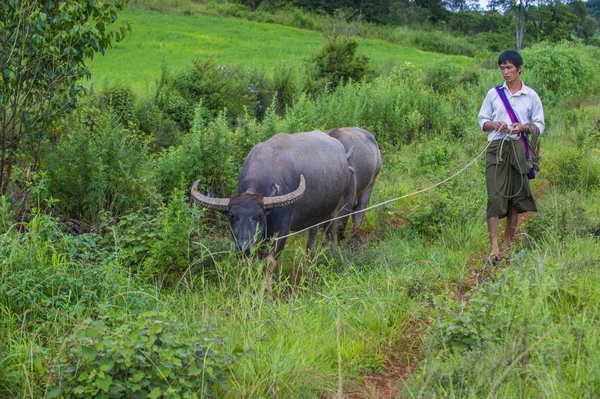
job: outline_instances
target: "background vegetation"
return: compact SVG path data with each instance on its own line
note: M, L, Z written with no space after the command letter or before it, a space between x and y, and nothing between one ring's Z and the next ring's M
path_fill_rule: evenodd
M541 210L522 223L511 264L492 269L481 266L488 247L484 213L486 199L482 159L456 179L432 191L378 208L367 215L359 246L320 247L314 260L304 252L304 237L293 236L281 259L271 299L267 299L261 261L235 257L223 219L190 203L187 193L192 181L200 178L202 191L225 195L232 194L243 159L253 146L277 133L359 125L375 134L385 162L371 201L377 203L435 183L477 156L485 145L475 119L485 92L500 81L495 55L482 50L474 59L426 54L427 62L381 62L360 48L367 43L347 33L356 27L381 32L391 28L314 15L300 9L226 3L189 3L189 13L257 15L331 22L331 31L320 41L309 32L230 19L218 20L246 38L248 30L289 34L303 53L259 66L230 51L228 60L198 57L143 73L146 58L129 47L115 47L139 74L110 76L111 65L92 64L95 87L79 97L73 110L54 117L46 131L19 147L12 176L0 203L0 397L313 397L344 396L377 397L380 393L369 377L378 375L398 397L460 396L465 397L598 396L598 301L600 193L600 76L595 72L599 49L574 40L531 45L522 51L526 64L523 80L541 94L547 117L541 176L532 182ZM197 24L209 23L210 17L164 15L136 10L118 16L170 21L197 36ZM395 27L442 47L450 43L447 35ZM129 40L150 43L151 34L136 40L136 22ZM232 35L242 55L245 41ZM388 55L375 45L372 51L385 60ZM281 40L263 33L265 43ZM163 43L185 43L176 38Z

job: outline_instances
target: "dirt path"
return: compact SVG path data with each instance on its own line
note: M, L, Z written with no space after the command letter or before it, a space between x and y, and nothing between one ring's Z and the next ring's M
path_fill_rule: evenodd
M410 353L406 354L406 348L400 348L391 355L383 366L383 370L372 374L364 375L361 385L354 391L348 392L344 397L350 399L396 399L405 381L418 366L424 354L422 348L421 338L425 330L423 325L414 329L413 342L418 343L412 346ZM491 270L486 270L483 265L479 266L479 261L472 269L471 273L463 282L456 285L457 290L456 295L457 300L466 301L470 299L468 292L473 289L478 287L487 276ZM518 227L513 239L513 244L520 241L520 234L523 230L523 225L533 214L529 212L519 215ZM537 203L543 195L543 188L540 184L533 193ZM483 259L484 255L477 253L475 259L479 258ZM507 265L503 263L498 267L506 267ZM398 356L397 353L403 353L403 357ZM412 359L411 363L407 361L407 357Z

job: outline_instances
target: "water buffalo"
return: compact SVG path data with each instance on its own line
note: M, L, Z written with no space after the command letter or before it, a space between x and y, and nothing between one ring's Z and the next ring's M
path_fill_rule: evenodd
M376 178L381 168L381 157L377 142L371 133L365 130L355 127L349 127L330 130L327 134L335 138L341 142L349 154L348 162L350 169L353 174L350 178L345 195L345 205L341 215L356 211L360 211L366 208L374 186ZM358 239L358 231L364 217L365 212L359 212L353 216L354 225L352 236L352 240ZM341 218L338 227L338 235L339 239L345 238L345 229L349 217Z
M208 208L216 209L227 214L230 226L238 251L249 254L252 247L256 246L259 241L267 241L274 236L282 237L290 232L304 229L335 216L341 211L349 174L347 156L343 146L339 141L320 131L294 133L280 133L254 147L245 159L238 182L237 193L227 198L212 198L197 192L198 180L191 189L192 197ZM318 227L310 228L307 246L310 251L314 248ZM286 238L277 240L274 250L275 257L284 249ZM329 228L329 237L334 241L338 222L333 222Z

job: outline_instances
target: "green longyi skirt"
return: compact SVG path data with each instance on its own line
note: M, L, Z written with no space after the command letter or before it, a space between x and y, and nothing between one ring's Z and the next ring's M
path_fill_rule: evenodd
M503 219L507 214L509 201L518 212L538 212L531 190L527 175L528 171L524 147L521 141L506 139L508 140L495 140L489 145L486 155L486 184L488 196L487 213L487 218L497 216Z

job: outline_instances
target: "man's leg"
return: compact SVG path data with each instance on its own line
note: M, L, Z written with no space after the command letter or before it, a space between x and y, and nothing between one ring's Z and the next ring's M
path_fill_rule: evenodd
M506 221L506 225L505 230L503 243L501 248L502 254L507 254L518 224L518 212L512 205L511 201L509 201Z
M496 216L488 218L488 231L490 240L491 248L490 261L494 262L498 260L500 253L498 242L498 233L499 217Z

